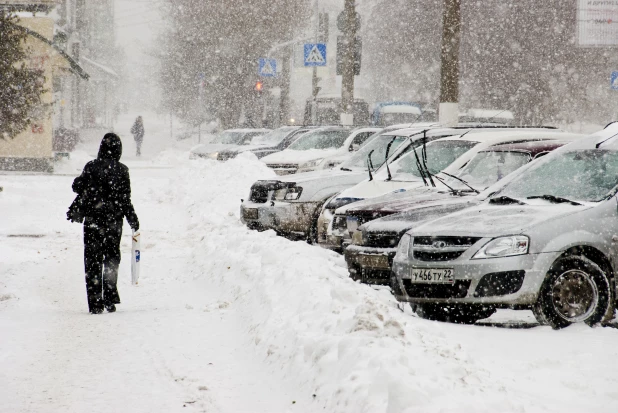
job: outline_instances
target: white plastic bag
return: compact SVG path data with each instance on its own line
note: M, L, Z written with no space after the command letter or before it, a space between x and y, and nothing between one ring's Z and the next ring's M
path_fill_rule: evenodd
M131 268L132 284L137 286L139 277L140 270L141 250L141 235L139 230L137 231L133 231L132 236L132 259Z

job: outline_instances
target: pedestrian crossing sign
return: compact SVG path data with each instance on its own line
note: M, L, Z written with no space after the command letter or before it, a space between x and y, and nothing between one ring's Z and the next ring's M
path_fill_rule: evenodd
M264 77L275 77L277 73L277 63L275 59L260 58L258 62L258 72L259 76Z
M313 44L304 44L304 66L307 67L322 66L326 66L327 62L326 44L322 43L317 43Z

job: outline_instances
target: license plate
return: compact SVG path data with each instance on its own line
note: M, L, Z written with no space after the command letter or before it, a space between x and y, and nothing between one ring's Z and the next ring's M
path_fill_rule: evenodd
M389 261L388 256L384 255L359 255L358 257L359 263L361 267L368 268L377 268L390 269L390 265Z
M420 283L443 284L453 284L454 282L453 269L437 269L417 268L413 268L411 274L410 280L414 283Z
M246 219L258 220L258 209L244 209L243 213L243 217Z

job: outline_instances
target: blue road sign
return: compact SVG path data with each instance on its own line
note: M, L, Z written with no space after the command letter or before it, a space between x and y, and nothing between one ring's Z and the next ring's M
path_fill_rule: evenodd
M260 58L258 64L259 62L258 72L259 76L264 77L275 77L277 73L277 64L275 59L264 58Z
M308 67L319 66L326 66L327 62L326 44L322 43L318 43L316 44L304 44L304 66Z
M613 71L611 74L610 82L610 86L612 90L618 90L618 71Z

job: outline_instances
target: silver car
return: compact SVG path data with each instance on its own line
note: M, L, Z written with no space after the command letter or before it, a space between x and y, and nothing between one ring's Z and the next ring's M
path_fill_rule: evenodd
M591 325L612 319L616 297L615 275L618 268L618 123L614 123L601 132L565 146L534 163L484 203L423 224L405 234L400 241L393 263L393 289L398 300L411 303L413 309L422 317L437 320L470 323L489 316L498 308L531 309L539 322L558 328L581 322Z

